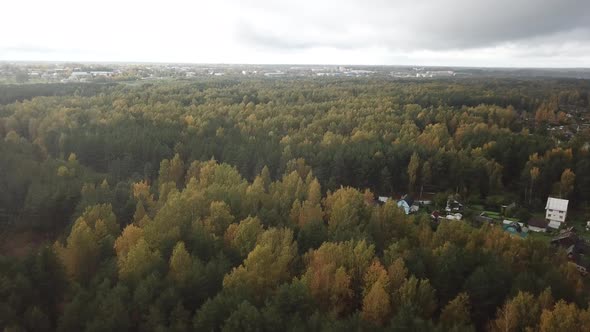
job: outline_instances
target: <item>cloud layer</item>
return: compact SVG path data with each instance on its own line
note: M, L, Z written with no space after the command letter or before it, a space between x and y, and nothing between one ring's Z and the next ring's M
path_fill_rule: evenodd
M335 1L308 0L290 1L253 0L184 1L172 0L162 3L107 0L96 4L92 10L80 11L73 0L59 0L48 5L43 1L25 0L10 4L8 20L0 21L0 30L12 32L0 41L0 59L23 60L154 61L168 62L300 63L416 64L441 65L590 67L590 0L494 0L353 0Z

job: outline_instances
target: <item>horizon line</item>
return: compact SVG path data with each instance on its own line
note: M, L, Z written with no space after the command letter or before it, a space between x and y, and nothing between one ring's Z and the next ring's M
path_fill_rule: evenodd
M559 67L551 66L543 67L499 66L492 66L480 65L476 66L456 65L409 64L348 64L342 63L338 64L320 63L259 63L219 62L189 62L181 61L177 62L171 61L116 61L102 60L98 61L86 60L79 61L73 60L14 60L0 59L0 63L36 64L37 63L62 64L66 63L79 64L106 64L121 65L125 64L130 65L183 65L206 66L331 66L338 67L345 66L380 67L426 67L449 68L480 69L526 69L549 70L590 70L590 67Z

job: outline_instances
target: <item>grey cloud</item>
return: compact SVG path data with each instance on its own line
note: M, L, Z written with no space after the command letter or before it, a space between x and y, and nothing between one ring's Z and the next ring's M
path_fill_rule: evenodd
M372 46L401 51L426 50L458 50L484 48L507 44L559 45L570 42L590 43L590 0L541 1L537 0L498 0L494 1L456 0L441 1L437 0L394 1L376 0L330 1L317 1L302 0L294 5L276 1L265 1L249 0L243 5L248 11L238 26L237 35L240 40L258 47L287 50L326 47L342 49L358 49Z
M321 47L328 47L340 49L349 49L362 48L372 45L368 42L359 41L351 43L338 33L325 29L319 29L321 35L316 35L309 33L292 34L278 31L267 30L264 28L257 27L245 21L241 21L238 25L237 33L238 39L244 43L267 49L294 50L301 49L307 49Z
M456 0L443 6L438 1L436 7L426 17L431 24L418 26L418 31L424 33L425 36L441 41L437 45L441 48L447 47L464 48L483 47L513 41L522 41L532 38L547 37L575 30L586 30L584 39L588 40L588 31L590 27L590 2L577 0L549 1L522 0L518 1L499 0L495 1L466 1Z

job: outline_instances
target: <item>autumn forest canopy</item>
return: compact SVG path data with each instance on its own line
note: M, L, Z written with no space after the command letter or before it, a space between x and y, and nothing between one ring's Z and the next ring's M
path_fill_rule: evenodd
M0 85L0 297L0 327L8 331L458 331L590 331L590 283L568 259L565 251L538 237L516 238L497 225L479 223L468 212L462 221L433 222L426 211L406 215L396 202L404 194L433 197L432 209L443 209L450 195L466 204L490 208L515 203L514 217L525 220L543 209L548 196L570 199L570 209L584 214L590 202L590 80L481 78L406 80L381 78L259 78L215 77L150 83L87 83ZM384 204L377 203L377 196L393 197ZM26 233L28 241L14 241Z

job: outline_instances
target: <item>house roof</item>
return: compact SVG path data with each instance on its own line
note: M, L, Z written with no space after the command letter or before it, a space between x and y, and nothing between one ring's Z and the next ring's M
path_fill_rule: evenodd
M407 201L402 199L397 202L398 207L403 207L401 206L405 207L410 208L410 206L407 202Z
M528 221L528 225L534 227L542 228L546 228L548 224L548 221L544 219L540 218L532 218Z
M414 202L414 199L410 196L406 194L406 195L403 196L400 200L406 201L405 202L409 205L407 206L412 206Z
M569 201L568 200L550 197L549 196L547 201L546 208L547 209L549 209L561 211L567 211Z
M571 238L577 240L577 235L573 229L574 228L569 228L565 230L563 230L552 239L551 242L556 242L564 239Z

